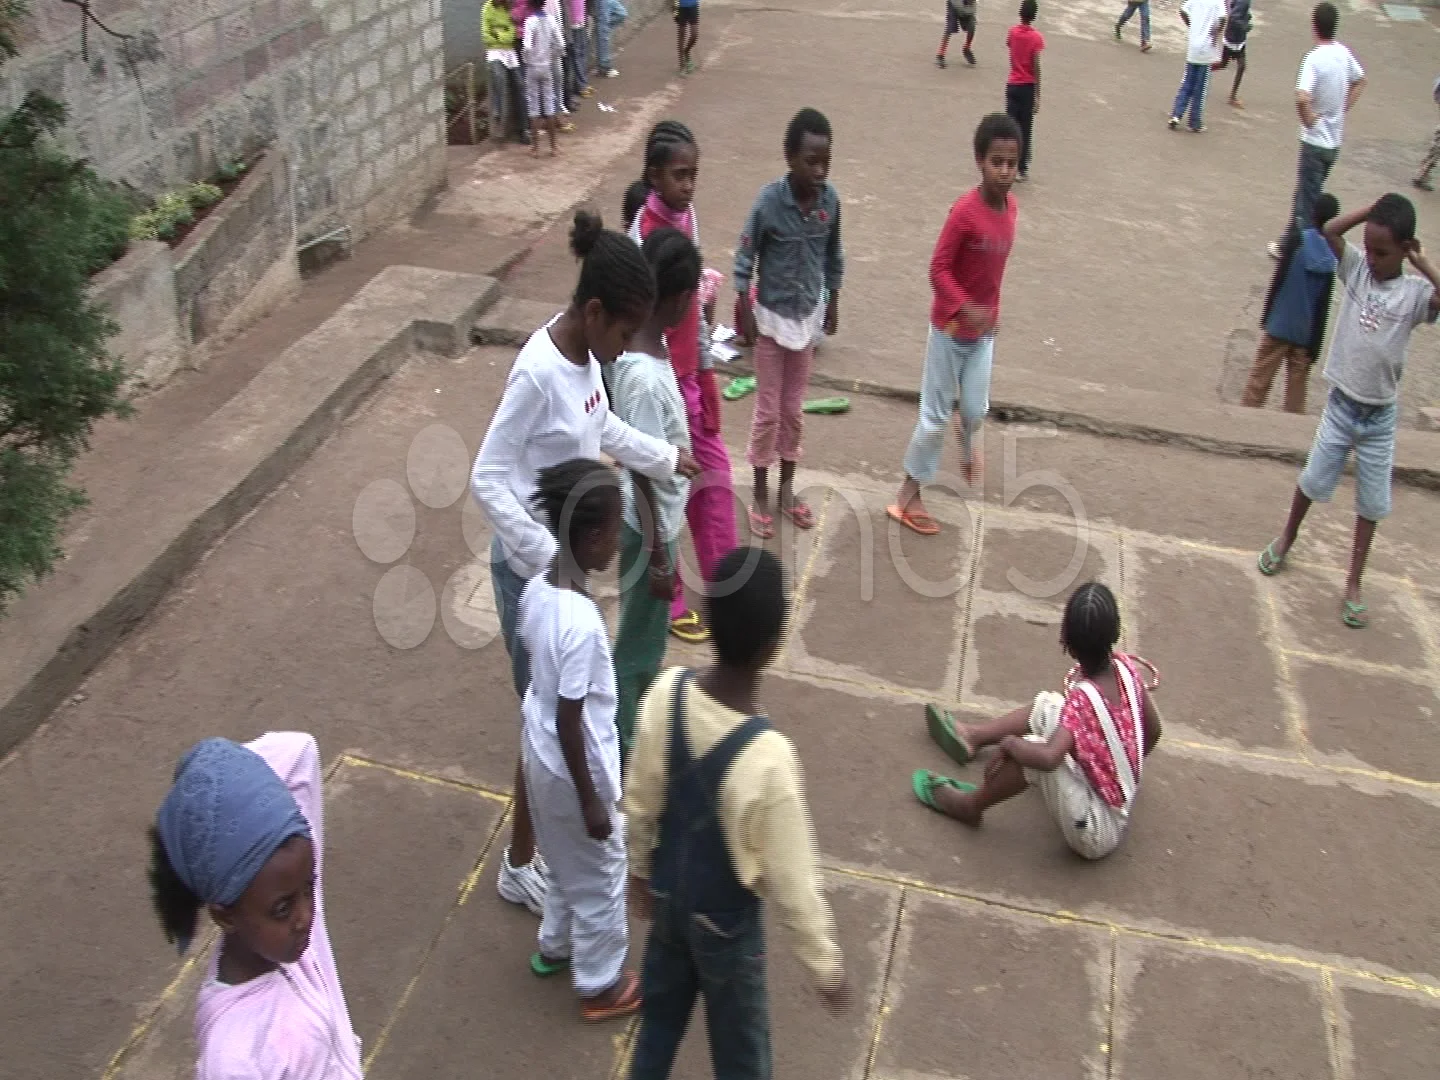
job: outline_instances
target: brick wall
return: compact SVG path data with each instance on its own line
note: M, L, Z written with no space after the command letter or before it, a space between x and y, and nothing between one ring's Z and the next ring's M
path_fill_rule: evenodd
M219 163L272 147L291 169L295 225L301 238L347 223L360 235L417 205L444 180L441 0L93 0L96 16L129 39L120 43L91 26L82 44L80 9L57 0L31 0L35 15L23 34L21 55L0 69L0 108L11 109L33 88L66 101L72 114L66 137L103 174L152 195L214 173Z

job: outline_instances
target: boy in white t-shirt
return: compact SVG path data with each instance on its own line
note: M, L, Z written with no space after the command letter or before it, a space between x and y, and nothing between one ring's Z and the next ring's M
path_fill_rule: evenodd
M1181 7L1180 17L1187 27L1187 59L1185 73L1174 103L1168 123L1172 130L1177 130L1188 109L1189 115L1189 130L1195 133L1203 131L1203 110L1211 66L1221 59L1220 41L1227 19L1225 3L1221 0L1185 0Z
M596 1021L632 1014L641 1006L638 974L624 967L629 942L624 894L627 870L622 817L619 745L614 724L616 689L605 621L588 592L588 574L605 569L615 559L622 507L617 476L612 468L589 459L575 459L541 470L533 503L545 513L558 544L550 569L529 581L520 600L519 632L530 657L530 679L523 702L522 768L537 840L548 859L552 885L546 893L537 950L529 963L535 975L550 976L569 966L585 1020Z

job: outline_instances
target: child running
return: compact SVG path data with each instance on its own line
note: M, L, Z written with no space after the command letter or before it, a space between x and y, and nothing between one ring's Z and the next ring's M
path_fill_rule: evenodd
M1038 0L1022 0L1019 9L1020 22L1009 30L1006 41L1010 56L1010 72L1006 88L1006 112L1018 125L1022 135L1018 177L1021 182L1028 180L1033 140L1033 121L1040 108L1041 74L1040 54L1045 47L1044 37L1032 26L1038 14Z
M736 546L735 504L729 454L721 434L720 398L715 374L709 362L708 334L698 294L676 324L665 332L665 344L684 402L691 450L702 471L699 482L691 487L685 509L701 577L708 581L721 557ZM632 184L626 194L627 229L638 244L658 228L677 228L699 248L698 220L693 204L699 165L698 145L689 128L677 121L665 120L655 125L647 139L641 179ZM670 613L670 632L685 642L700 643L707 638L701 617L688 607L679 576Z
M656 481L627 470L622 477L624 505L620 555L620 618L615 651L619 701L616 714L622 757L628 757L639 702L659 673L665 653L671 601L677 584L677 541L683 525L689 481L676 476ZM615 414L635 429L688 450L691 444L684 399L667 355L664 335L693 309L700 276L700 255L689 237L674 228L664 227L650 231L641 248L656 277L657 299L653 314L618 360L613 373Z
M1246 45L1253 21L1251 9L1251 0L1229 0L1224 32L1223 55L1220 60L1212 65L1212 71L1226 70L1233 58L1236 70L1228 102L1234 108L1244 110L1244 105L1239 96L1239 88L1246 70Z
M546 11L545 0L529 0L530 8L523 26L522 43L527 106L532 126L531 155L538 155L542 119L547 128L551 156L558 154L557 133L557 114L559 107L559 89L556 84L555 67L564 54L564 40L559 28Z
M631 1014L640 1008L639 977L624 968L628 945L625 899L624 821L619 815L621 758L615 725L616 685L605 620L588 593L588 574L606 569L616 556L622 501L614 470L596 461L576 459L540 470L534 505L546 515L558 547L550 568L527 583L520 603L519 634L531 659L531 678L523 704L523 767L537 839L548 855L553 886L548 893L531 968L537 976L553 975L569 965L585 1021L600 1021Z
M1226 21L1224 0L1184 0L1179 15L1187 28L1187 48L1185 72L1172 108L1168 125L1174 131L1189 111L1189 129L1193 134L1204 131L1203 113L1211 66L1221 59L1220 42Z
M1014 119L997 112L984 117L974 133L974 151L982 183L953 204L934 250L930 266L933 300L917 422L904 459L905 478L887 515L921 535L936 535L940 526L924 507L920 488L934 480L939 468L945 430L958 409L957 431L960 443L962 475L966 483L977 490L983 487L983 452L977 436L986 415L1003 274L1014 239L1018 209L1010 190L1016 175L1022 135Z
M1247 407L1263 407L1276 373L1282 365L1286 372L1284 407L1287 412L1304 413L1310 367L1321 353L1338 261L1323 233L1324 226L1338 214L1339 204L1333 195L1323 192L1315 202L1313 224L1302 233L1288 234L1262 310L1263 335L1241 401Z
M323 882L323 837L320 758L315 740L306 733L270 733L244 745L220 738L205 739L183 755L150 832L152 900L167 938L184 953L196 936L202 905L223 935L199 991L196 1022L198 1080L244 1077L256 1080L362 1080L360 1048L346 1005L326 927Z
M947 55L950 38L955 34L963 30L966 35L961 53L969 65L975 66L977 62L972 48L977 26L976 11L976 0L946 0L945 28L936 58L936 65L943 70L947 65Z
M1355 455L1356 519L1350 566L1341 607L1342 622L1353 630L1369 626L1369 617L1360 586L1377 523L1390 512L1398 395L1410 334L1422 322L1434 322L1440 310L1440 276L1423 253L1415 236L1417 224L1414 206L1401 195L1389 192L1372 205L1335 218L1325 226L1324 234L1337 258L1341 293L1333 338L1323 374L1332 385L1306 464L1299 478L1283 533L1259 555L1259 570L1268 577L1281 571L1312 503L1330 500L1352 449ZM1361 221L1364 225L1364 254L1344 238ZM1403 273L1407 258L1423 277Z
M800 530L815 526L812 509L794 495L793 481L803 430L802 406L818 338L838 330L838 304L844 269L839 196L828 181L833 141L829 119L812 107L798 111L787 128L784 144L789 174L763 188L749 214L735 253L734 280L742 343L751 345L758 388L746 456L754 470L754 494L749 516L750 532L762 540L775 536L767 473L779 460L778 508ZM751 302L751 279L758 276L757 298Z
M602 451L624 466L658 480L679 472L692 477L698 470L687 451L636 431L611 413L599 370L625 350L637 329L649 319L654 300L654 276L637 246L628 237L605 229L599 216L578 210L570 238L571 250L583 263L570 307L531 337L518 355L471 472L471 490L494 531L490 554L492 585L516 693L523 699L530 680L529 654L517 631L518 608L525 583L553 563L557 543L530 502L540 470L577 457L596 458ZM538 857L521 766L517 761L513 835L501 864L497 886L500 897L541 915L548 886L543 859Z
M722 1080L772 1076L762 897L772 901L795 937L796 949L828 1008L842 1009L851 997L833 920L820 880L816 839L804 793L800 764L792 743L771 725L759 701L761 679L780 646L788 609L781 564L770 552L742 547L724 557L706 602L715 660L701 673L672 668L659 678L642 707L625 788L632 910L652 920L642 972L644 1001L630 1080L667 1080L698 995L704 998L713 1074Z
M1112 650L1120 635L1120 616L1114 596L1105 585L1091 581L1079 587L1067 603L1061 626L1061 646L1079 665L1067 678L1065 696L1044 690L1031 703L984 725L959 725L950 713L927 705L927 725L932 736L958 764L968 764L983 747L996 747L979 788L920 769L912 778L912 790L923 804L973 827L980 827L986 810L1034 785L1040 788L1048 808L1071 850L1087 859L1101 859L1115 850L1125 837L1140 786L1142 763L1162 738L1160 719L1141 671L1149 663Z

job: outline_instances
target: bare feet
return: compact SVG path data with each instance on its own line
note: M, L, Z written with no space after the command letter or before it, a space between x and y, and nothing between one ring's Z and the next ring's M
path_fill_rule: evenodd
M1229 100L1229 104L1234 108L1240 110L1244 110L1245 106L1242 100L1237 97L1231 97Z

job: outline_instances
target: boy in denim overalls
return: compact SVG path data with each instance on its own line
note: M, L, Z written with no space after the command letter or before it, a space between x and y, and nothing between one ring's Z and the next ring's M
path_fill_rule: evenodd
M757 697L761 676L779 649L788 607L779 560L763 549L739 548L720 560L706 605L715 662L703 673L673 668L656 681L640 710L625 788L632 914L653 919L642 972L642 1018L630 1080L667 1079L698 995L704 995L712 1063L717 1080L767 1080L772 1074L762 897L769 897L796 936L800 958L812 972L823 1001L831 1010L845 1007L850 995L832 916L820 883L817 850L794 747L764 716Z

